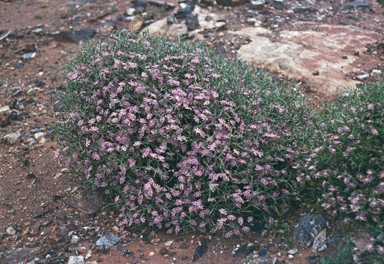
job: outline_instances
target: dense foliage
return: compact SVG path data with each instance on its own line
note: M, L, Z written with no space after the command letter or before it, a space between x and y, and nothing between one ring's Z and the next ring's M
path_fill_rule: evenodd
M61 145L56 154L74 173L79 184L95 188L102 188L112 199L120 211L120 226L135 228L146 226L167 229L169 233L193 229L214 232L222 229L227 236L249 231L254 219L261 215L269 218L270 227L275 224L274 219L289 210L289 202L299 198L302 190L312 190L309 195L334 217L343 217L345 224L355 221L368 228L371 235L365 249L355 249L354 260L363 262L369 252L369 258L380 259L384 252L384 222L382 210L384 203L384 112L383 81L366 85L333 103L325 104L323 113L316 114L301 93L283 84L276 84L270 75L241 61L224 59L200 42L185 43L180 39L172 40L166 37L142 35L129 32L114 34L80 50L65 67L68 78L58 94L63 104L62 110L55 114L57 119L56 132Z

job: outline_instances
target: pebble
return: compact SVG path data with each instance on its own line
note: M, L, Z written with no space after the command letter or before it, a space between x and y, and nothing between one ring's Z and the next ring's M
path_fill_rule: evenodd
M12 235L11 236L16 234L16 230L12 227L8 227L6 231L8 235Z
M294 249L290 249L287 253L293 255L297 253L298 251L298 249L296 248L292 248Z
M373 75L374 74L380 75L382 73L381 70L373 69L371 74Z
M149 254L150 258L152 255L153 257L155 253L154 252L150 252Z
M166 246L171 246L172 245L174 241L172 240L168 241L163 244Z
M369 77L369 74L368 73L364 73L356 76L359 80L361 80L365 79Z

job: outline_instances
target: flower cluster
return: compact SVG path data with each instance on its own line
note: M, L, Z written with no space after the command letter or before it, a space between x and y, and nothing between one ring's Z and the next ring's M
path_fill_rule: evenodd
M196 42L190 44L155 36L137 35L129 32L125 34L116 34L102 40L95 46L89 45L82 49L66 67L68 74L67 84L61 87L63 92L58 95L66 106L65 111L56 114L58 136L65 139L56 155L64 160L75 173L82 184L104 188L120 211L120 228L145 225L166 229L171 233L191 228L203 231L224 231L227 236L249 231L252 217L248 217L250 211L260 210L269 215L286 213L286 202L297 195L299 184L295 182L297 158L307 152L298 141L309 118L310 111L299 92L291 92L283 86L275 87L271 76L238 60L224 60L200 43Z
M316 117L317 121L313 124L314 134L311 153L306 160L301 161L302 170L308 179L301 184L318 189L318 203L334 217L343 217L345 223L355 222L371 228L379 235L384 236L384 128L383 124L384 118L383 82L373 85L365 86L358 90L350 91L350 96L337 101ZM380 254L384 254L382 241L376 239L369 241L365 249L371 252L375 250ZM359 259L357 253L354 258Z

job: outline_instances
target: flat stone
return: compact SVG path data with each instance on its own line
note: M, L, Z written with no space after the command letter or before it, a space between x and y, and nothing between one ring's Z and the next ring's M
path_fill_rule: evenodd
M298 249L296 248L292 248L294 249L290 249L290 250L286 252L289 254L293 255L297 253L298 251Z
M382 71L381 70L373 69L371 73L373 75L381 75L382 73Z
M85 29L81 30L77 30L73 33L70 31L58 31L50 33L54 38L56 41L77 43L81 41L84 42L88 41L92 38L93 38L96 32L94 29Z
M271 264L276 263L276 258L268 257L264 258L262 258L252 259L245 263L246 264Z
M189 30L194 30L199 27L198 17L197 13L196 15L188 14L187 14L185 20L186 18L186 23L188 31Z
M37 34L42 32L44 30L41 28L37 28L31 32Z
M144 19L141 16L137 15L136 15L134 19L130 22L129 23L127 26L128 29L133 31L137 31L141 30L141 27L142 29L144 23Z
M295 13L309 13L313 11L312 8L308 7L296 7L292 8L292 11Z
M167 22L167 18L165 18L155 22L144 28L143 28L142 32L146 31L150 34L158 34L164 36L165 33L169 34L174 37L180 35L187 34L188 32L187 26L184 24L176 24L168 25Z
M20 135L21 135L19 131L16 132L8 134L0 139L0 143L1 142L12 145L15 144L20 137Z
M171 246L172 245L174 241L172 240L168 241L163 244L166 246Z
M82 256L70 256L67 264L85 264L84 257Z
M324 229L316 236L313 242L312 249L311 249L313 253L316 253L324 250L327 249L327 246L325 242L326 240L326 229Z
M120 238L116 237L112 234L107 235L109 236L105 236L101 238L96 241L96 246L106 246L110 247L121 241Z
M7 114L8 114L10 110L11 110L9 105L5 105L7 106L0 107L0 115Z
M216 1L218 5L227 6L237 6L245 4L245 3L249 1L247 0L216 0Z
M365 7L371 7L373 4L367 1L353 1L351 2L346 3L345 2L344 7L350 8L359 7L367 8Z
M35 139L38 140L47 134L43 132L39 132L35 134L34 135Z
M249 62L253 65L260 68L265 68L270 72L276 71L278 73L299 80L305 80L308 85L319 94L330 95L336 95L341 92L345 91L345 87L353 88L360 82L345 77L346 72L341 72L341 69L349 69L354 68L354 63L358 60L358 56L348 56L347 60L339 59L345 55L345 50L352 50L364 54L366 45L377 42L382 43L382 35L374 32L351 26L320 24L309 22L305 22L309 27L317 25L318 31L292 31L282 30L280 33L281 40L277 41L272 41L273 31L262 27L246 27L238 31L227 31L229 33L251 38L251 42L241 46L238 52L238 57ZM293 24L291 28L300 27L304 23L298 21ZM311 74L317 71L322 72L317 77Z
M368 78L369 78L370 75L367 73L363 73L361 74L356 76L357 79L362 80Z
M22 58L26 60L29 59L34 58L36 54L36 52L29 52L31 53L26 53L20 56L22 57Z
M298 242L307 246L308 246L312 243L314 239L322 230L326 228L329 224L323 217L313 214L303 214L300 219L298 224L295 228L294 232L293 233L293 238L298 241Z
M7 234L12 236L16 234L16 230L12 227L8 227L6 231Z
M71 196L67 199L65 201L66 204L83 212L89 214L94 214L98 212L104 205L103 199L103 195L104 193L100 190L93 190L91 191L83 191L79 193L77 193Z
M274 0L273 2L273 6L278 9L283 9L284 5L284 4L283 0Z
M265 4L264 0L252 0L254 1L250 1L251 6L253 10L263 10L264 8L264 4Z

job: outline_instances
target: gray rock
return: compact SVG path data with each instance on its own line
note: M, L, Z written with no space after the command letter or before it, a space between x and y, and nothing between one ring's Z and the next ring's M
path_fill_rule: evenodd
M94 190L90 191L84 191L71 196L67 199L65 201L66 204L83 212L88 214L92 214L96 213L104 206L103 197L104 192L100 190Z
M11 236L16 234L16 230L12 227L8 227L6 231L8 235L12 235Z
M313 253L316 253L324 250L327 249L327 246L325 242L326 240L326 229L324 229L316 236L313 242L312 249L311 249Z
M1 36L0 35L0 40L2 40L15 35L17 33L13 30L6 30L4 31L3 32Z
M308 7L296 7L292 8L292 11L295 13L308 13L313 12L312 8Z
M101 238L96 241L96 245L99 246L106 246L111 247L117 243L121 241L120 238L116 237L112 234L108 234L110 235Z
M346 3L345 2L344 7L350 8L361 7L365 8L367 7L371 7L373 4L367 1L353 1L351 2Z
M34 142L36 142L34 138L29 138L26 140L30 143L27 145L32 146L36 143Z
M194 9L194 5L190 2L186 2L188 3L181 3L179 4L179 8L175 16L176 16L177 19L181 19L185 18L187 14L190 14Z
M68 262L68 264L85 264L84 257L82 256L70 256Z
M175 19L174 13L168 13L167 16L167 24L170 25L174 23L174 19Z
M74 0L76 1L72 1L67 4L68 7L75 7L79 5L83 5L87 3L89 1L87 0Z
M262 0L252 0L254 1L250 1L251 6L253 10L263 10L265 2Z
M312 214L305 214L301 216L300 220L293 233L293 238L295 239L300 243L304 244L308 246L312 243L317 234L327 227L329 224L323 217Z
M362 80L368 78L370 75L367 73L362 73L362 74L355 76L360 80Z
M276 258L268 257L264 258L258 258L249 260L249 262L244 263L246 264L274 264L276 262Z
M94 29L85 29L81 30L75 30L73 35L71 31L59 31L51 32L50 35L52 35L56 41L77 43L81 41L85 42L91 40L89 39L93 38L96 32Z
M66 256L56 256L58 257L53 257L42 260L41 260L35 263L44 264L66 264L68 262L69 258Z
M188 14L186 16L186 21L187 29L191 31L194 30L199 27L198 17L197 13L196 15Z
M283 9L284 5L284 4L283 0L274 0L273 2L273 6L278 9Z
M16 143L20 136L21 135L19 131L16 132L8 134L0 139L0 142L12 145Z

